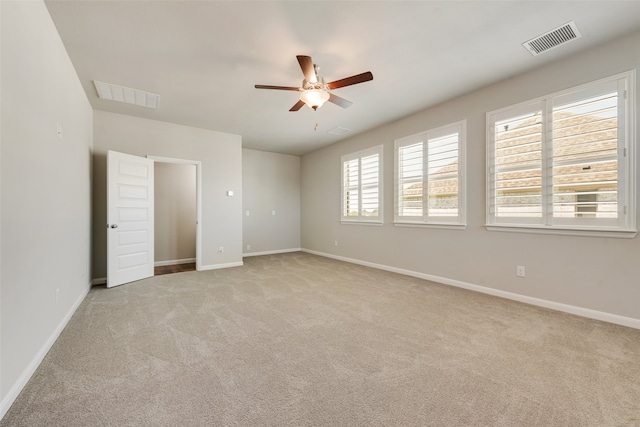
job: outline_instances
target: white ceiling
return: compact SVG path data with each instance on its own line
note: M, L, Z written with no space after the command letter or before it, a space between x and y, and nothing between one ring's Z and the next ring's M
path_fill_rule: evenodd
M640 1L369 1L82 1L46 0L46 4L94 109L114 112L242 135L244 148L299 155L410 114L475 89L640 29ZM339 89L334 93L355 103L347 110L328 103L316 111L304 107L298 112L287 111L297 102L298 92L254 89L254 84L300 86L303 77L295 55L311 55L327 82L371 70L375 80ZM160 102L157 110L98 99L93 79L159 94ZM583 37L533 58L521 43L573 20ZM337 126L352 130L342 137L326 133Z

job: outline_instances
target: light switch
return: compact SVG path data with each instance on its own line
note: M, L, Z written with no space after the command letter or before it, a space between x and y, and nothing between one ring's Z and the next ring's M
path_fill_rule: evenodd
M228 194L226 195L230 197L233 196L233 191L229 190L229 192L228 190L226 194Z

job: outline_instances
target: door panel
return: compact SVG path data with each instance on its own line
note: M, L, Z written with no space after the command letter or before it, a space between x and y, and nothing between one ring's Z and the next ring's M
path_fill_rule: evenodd
M109 150L107 158L108 179L107 184L108 201L107 202L108 217L107 232L108 255L107 288L153 276L154 272L154 204L153 195L154 173L153 160Z

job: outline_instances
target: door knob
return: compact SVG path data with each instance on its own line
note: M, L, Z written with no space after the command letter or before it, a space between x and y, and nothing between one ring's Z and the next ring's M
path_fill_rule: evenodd
M118 225L116 224L111 224L111 226L110 227L114 229L118 227Z

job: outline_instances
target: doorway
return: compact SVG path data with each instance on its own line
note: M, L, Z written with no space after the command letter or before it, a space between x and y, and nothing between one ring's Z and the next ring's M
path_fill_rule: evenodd
M200 229L201 184L200 173L201 162L189 160L151 156L146 156L155 162L155 226L154 275L196 270L200 270Z

